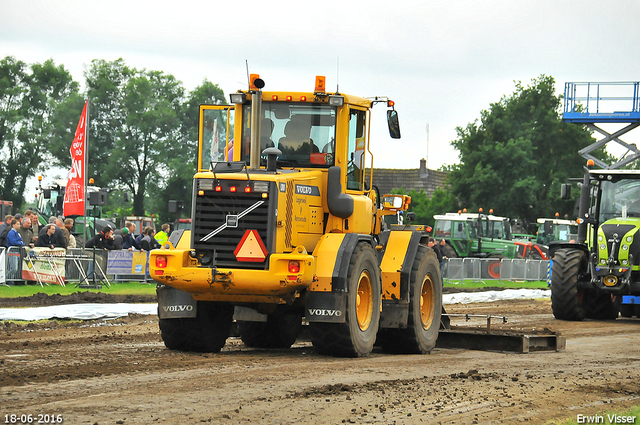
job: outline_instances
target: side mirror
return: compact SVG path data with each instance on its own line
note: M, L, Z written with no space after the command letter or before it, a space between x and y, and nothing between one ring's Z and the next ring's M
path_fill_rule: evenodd
M49 189L43 189L43 195L44 199L50 199L51 197L51 190Z
M393 195L387 194L383 196L382 201L383 209L391 211L403 211L407 209L411 201L410 197L406 195Z
M565 183L561 185L561 199L566 200L571 199L571 184Z
M415 212L407 212L406 215L407 222L415 222L417 219L417 214L416 216Z
M387 117L390 137L394 139L399 139L401 138L397 111L393 110L387 110Z
M385 195L383 198L383 208L386 209L390 210L397 209L401 208L403 203L402 198L401 196L391 195Z
M544 233L548 235L553 233L553 222L550 220L546 220L543 225Z

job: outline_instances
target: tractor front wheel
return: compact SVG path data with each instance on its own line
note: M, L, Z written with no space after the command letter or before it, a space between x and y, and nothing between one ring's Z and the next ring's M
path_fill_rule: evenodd
M554 254L553 261L551 279L551 296L552 310L555 318L563 320L574 321L582 321L585 317L585 302L589 297L584 290L579 289L579 275L586 267L586 256L583 251L575 249L560 249Z

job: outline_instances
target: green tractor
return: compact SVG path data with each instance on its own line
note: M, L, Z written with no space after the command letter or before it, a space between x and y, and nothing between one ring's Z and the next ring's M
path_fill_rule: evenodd
M586 319L612 320L617 318L619 313L624 317L640 316L640 210L640 170L596 170L585 168L581 189L578 223L578 233L574 243L564 241L550 243L550 254L553 259L551 275L551 297L553 314L558 319L576 321ZM562 184L562 199L570 199L570 183Z
M499 273L500 261L504 259L522 258L522 253L525 242L513 242L508 218L498 217L491 214L460 212L434 216L433 237L438 240L444 239L446 243L442 249L442 254L448 258L465 258L469 257L484 258L490 258L494 260L486 263L481 275L496 279L500 277Z
M575 220L561 219L556 216L556 218L538 218L537 221L538 228L536 242L539 244L547 246L553 242L571 242L576 240L578 226Z

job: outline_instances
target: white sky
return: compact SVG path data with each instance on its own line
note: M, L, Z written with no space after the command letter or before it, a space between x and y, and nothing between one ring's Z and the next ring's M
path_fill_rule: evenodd
M397 142L388 137L383 106L375 107L372 140L375 167L417 169L419 159L427 156L429 169L458 162L457 153L448 143L456 138L455 128L480 118L480 111L514 91L514 79L526 85L541 74L554 76L559 94L567 81L640 81L640 3L636 0L495 0L341 1L327 0L319 2L291 1L250 2L226 1L82 1L0 0L0 57L11 55L30 64L52 58L67 68L78 82L84 83L83 70L94 59L114 60L122 57L129 66L171 73L191 90L206 78L222 87L226 95L246 86L246 59L251 73L259 73L266 83L265 90L312 91L316 75L326 75L328 89L339 83L339 91L365 97L381 95L395 99L403 138ZM633 132L622 140L633 142Z

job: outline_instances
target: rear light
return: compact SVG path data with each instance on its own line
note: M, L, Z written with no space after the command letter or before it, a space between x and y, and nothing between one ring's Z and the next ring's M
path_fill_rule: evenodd
M251 193L251 188L250 186L246 186L244 189L245 193Z
M300 271L300 265L299 261L289 261L288 265L288 269L289 273L299 273Z
M156 259L155 264L156 262L156 267L161 268L166 268L167 266L167 257L163 256L157 256Z
M305 102L307 100L306 97L307 96L301 96L300 99L300 101Z
M273 101L277 101L278 100L278 96L277 95L273 95L272 98Z
M230 192L231 192L235 193L237 190L236 186L231 186L230 188Z
M286 96L286 100L288 101L292 101L292 99L293 99L291 95L287 95L289 96Z
M219 185L218 184L215 188L216 193L217 192L221 192L222 191L222 187Z

